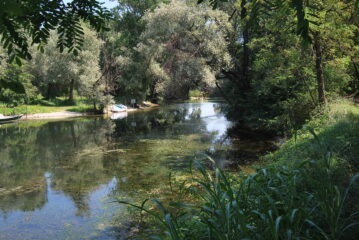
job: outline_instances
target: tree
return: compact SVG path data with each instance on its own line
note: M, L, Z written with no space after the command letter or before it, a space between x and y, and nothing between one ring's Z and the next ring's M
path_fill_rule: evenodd
M66 4L61 0L23 0L19 1L7 0L0 1L0 28L1 42L4 48L6 48L10 61L16 60L17 64L21 64L21 59L31 59L31 55L29 49L29 45L38 44L38 47L41 51L49 39L51 30L56 30L59 36L56 47L62 52L65 48L77 55L83 44L83 38L84 33L81 25L81 21L85 21L97 31L105 30L105 19L108 18L108 11L101 6L96 0L74 0Z
M302 40L306 43L312 42L311 36L309 35L310 31L310 23L313 23L311 19L312 14L309 12L315 10L315 4L316 0L311 1L303 0L279 0L267 1L257 0L248 1L254 8L251 17L256 18L260 17L263 12L266 14L274 9L277 12L287 12L291 9L294 10L295 15L297 20L297 34L301 36ZM359 0L350 0L345 2L353 7L355 14L359 13ZM230 0L208 0L209 3L216 9L221 3L231 2ZM239 0L241 6L247 3L247 0ZM207 0L197 0L198 4L200 4L207 1Z
M140 1L136 0L118 0L119 4L116 10L115 15L116 25L114 26L117 31L121 32L120 40L122 45L122 47L131 48L135 47L138 44L140 36L145 29L145 23L143 17L147 11L152 11L162 2L168 3L170 0L144 0Z
M146 0L142 1L128 0L120 0L118 7L112 9L112 19L108 23L109 31L101 33L101 37L104 42L101 52L101 66L102 76L101 81L105 83L106 87L106 91L116 96L118 101L125 102L130 98L134 98L138 92L147 92L144 90L138 90L137 82L126 81L132 78L130 71L126 71L127 62L139 62L138 56L135 52L135 48L139 41L140 36L145 29L145 24L143 17L146 11L152 11L162 0Z
M309 10L310 29L309 34L313 40L312 44L315 57L316 74L317 82L318 100L320 104L324 104L327 102L326 95L326 81L325 72L326 64L330 63L339 56L353 56L354 48L354 43L352 40L355 35L355 33L358 29L352 21L352 16L351 12L354 12L354 7L349 1L343 1L323 0L315 2ZM340 11L336 11L333 9L340 9Z
M234 67L228 71L223 71L218 80L219 84L230 103L227 109L229 117L240 122L241 126L245 126L255 129L261 129L285 131L291 129L300 127L318 103L326 103L326 92L331 95L339 94L343 95L350 92L349 85L355 75L355 65L358 61L357 43L355 41L358 27L353 2L325 0L316 1L306 8L306 17L308 24L307 42L297 31L297 24L296 9L292 8L291 1L282 1L284 5L271 1L273 6L266 8L257 1L248 1L242 0L216 6L227 10L231 15L230 21L235 28L238 38L231 38L230 50L234 63Z
M32 85L33 75L29 73L29 68L28 64L24 64L20 66L16 64L7 63L6 58L7 57L3 57L3 61L0 61L0 101L4 102L8 105L12 105L15 106L21 104L27 103L28 101L32 101L36 98L38 94L38 90ZM0 47L0 57L3 51Z
M50 39L44 53L34 51L34 57L31 62L32 66L32 72L36 77L35 81L37 86L42 90L43 95L48 98L52 98L57 96L61 96L67 93L70 103L74 100L74 91L76 88L79 94L92 100L96 109L96 102L106 106L108 99L104 95L104 86L99 80L101 76L100 67L100 49L102 45L102 41L97 37L96 33L84 25L83 24L84 34L84 41L82 49L76 57L70 53L61 53L57 51L56 46L58 39L58 34L54 31L50 33Z
M228 45L226 38L231 30L231 25L227 22L228 17L224 12L217 10L212 10L207 7L201 6L188 6L184 1L173 1L168 4L162 4L152 12L145 15L146 29L141 36L137 51L140 56L141 61L137 66L142 68L145 75L139 76L137 75L133 77L141 80L143 85L149 86L149 90L148 94L153 98L157 95L161 95L167 98L188 98L188 93L190 89L200 86L215 86L215 76L221 69L225 69L229 67L231 63L231 58L227 51Z

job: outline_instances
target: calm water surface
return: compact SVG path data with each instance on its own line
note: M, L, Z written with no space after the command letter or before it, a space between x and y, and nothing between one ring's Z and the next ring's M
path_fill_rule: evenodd
M253 150L266 146L267 142L229 138L226 133L231 124L220 111L219 104L212 102L204 103L195 103L175 104L148 111L117 115L112 118L85 118L56 121L28 121L15 124L16 125L0 125L0 239L28 240L57 239L126 239L130 231L126 225L130 216L125 207L112 201L119 198L136 201L161 193L160 188L167 185L169 172L186 167L189 161L198 153L205 153L214 157L219 164L226 165L234 159L243 163L253 160Z

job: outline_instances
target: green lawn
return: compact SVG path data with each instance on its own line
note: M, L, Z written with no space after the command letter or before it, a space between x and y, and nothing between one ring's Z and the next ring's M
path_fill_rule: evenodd
M68 104L65 99L58 98L50 101L46 100L39 100L37 104L21 105L14 108L12 107L6 107L6 105L0 102L0 114L8 115L21 114L27 114L46 113L66 111L81 112L89 112L93 109L92 105L88 104L82 99L77 99L74 104Z

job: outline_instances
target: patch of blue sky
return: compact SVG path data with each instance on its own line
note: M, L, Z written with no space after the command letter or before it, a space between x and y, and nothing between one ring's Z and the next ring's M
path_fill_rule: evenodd
M114 7L118 5L118 1L116 0L99 0L97 1L104 4L102 5L108 9L114 8ZM71 2L73 0L64 0L65 3Z

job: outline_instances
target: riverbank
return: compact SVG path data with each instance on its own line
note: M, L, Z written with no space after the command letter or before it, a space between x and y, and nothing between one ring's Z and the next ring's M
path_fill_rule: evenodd
M321 110L300 130L290 139L281 146L279 150L265 157L266 160L275 164L281 164L285 163L294 165L298 163L312 159L318 158L318 154L325 152L329 152L335 160L332 166L345 167L352 174L359 172L359 106L351 101L347 100L338 100L329 104L326 108Z
M69 118L76 117L89 116L94 114L92 114L87 112L83 113L79 112L63 111L59 111L61 112L42 113L31 114L25 115L23 116L22 120L39 119L56 119Z
M194 163L192 172L193 180L185 183L190 194L185 194L184 184L179 183L180 197L174 197L182 200L174 202L167 208L155 200L153 206L142 205L138 207L150 212L150 225L159 222L157 233L161 238L166 230L170 239L324 239L359 239L359 231L354 226L359 223L359 181L359 107L347 100L338 100L331 103L325 108L319 110L305 126L275 152L264 157L265 164L258 167L256 173L250 175L227 173L219 169L213 174L200 163Z
M42 119L61 119L77 117L92 116L102 115L107 114L105 115L110 115L115 114L107 110L105 113L101 114L94 112L91 106L87 105L82 105L60 106L54 106L32 105L23 105L25 106L20 106L15 109L3 108L4 115L9 115L22 114L23 116L21 120ZM125 112L132 112L140 110L144 110L157 107L160 105L148 102L144 102L137 108L133 108L129 107Z

